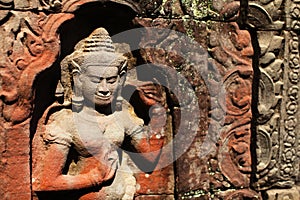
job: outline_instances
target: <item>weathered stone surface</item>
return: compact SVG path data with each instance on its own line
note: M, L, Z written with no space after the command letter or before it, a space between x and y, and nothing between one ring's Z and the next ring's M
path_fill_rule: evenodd
M31 199L30 178L30 158L29 154L30 150L28 145L29 143L29 130L28 125L21 125L17 127L9 128L2 132L3 136L2 138L5 145L0 153L1 160L0 161L0 179L1 177L0 190L1 198L5 199L5 200L22 198L25 199Z
M177 87L174 93L168 94L169 118L167 130L167 142L172 142L172 133L176 138L183 131L187 134L174 142L174 155L169 158L170 150L161 155L161 167L167 160L178 158L174 169L171 165L150 174L136 172L134 181L127 176L135 187L128 186L128 196L135 194L137 199L173 199L175 195L180 199L186 198L199 199L260 199L260 191L266 190L264 197L271 199L300 199L295 188L287 189L299 183L299 96L299 2L290 0L262 1L235 1L159 0L155 1L145 0L117 0L112 2L127 6L140 16L135 19L134 26L161 27L174 30L182 33L198 43L202 49L195 53L190 50L195 47L175 46L176 42L183 38L171 38L171 40L157 40L164 35L149 35L141 38L141 45L155 44L158 49L144 48L140 53L142 58L133 58L130 69L136 63L144 62L165 65L162 73L167 74L174 69L182 74L191 85L191 89L187 90ZM34 101L35 93L33 86L37 75L52 65L58 59L60 44L58 33L62 23L73 17L82 6L99 2L99 6L109 6L109 1L87 0L0 0L0 65L1 83L0 94L1 98L0 141L0 199L31 199L30 180L30 144L35 128L33 123L29 126L33 109L36 105ZM253 82L251 56L253 52L249 32L240 29L251 26L252 39L255 53L253 65L255 73ZM194 58L203 56L206 50L210 51L208 61L197 63ZM181 84L176 77L172 77L167 81L168 86ZM250 176L252 176L253 187L256 191L250 190ZM274 187L285 188L278 190L267 190ZM181 118L187 118L191 121L181 122ZM197 73L199 69L203 70L201 76ZM225 91L217 84L221 82ZM197 96L197 101L193 101L193 95ZM132 170L138 169L133 163ZM173 195L175 185L177 194ZM163 47L168 47L170 51L166 51ZM190 146L186 141L193 141ZM251 103L254 109L252 116ZM186 111L191 115L183 115ZM250 147L253 140L252 153ZM180 99L185 99L182 105ZM182 56L189 55L188 59Z
M143 195L135 197L135 200L174 200L174 196L172 195Z
M296 187L294 187L290 189L273 189L269 190L266 192L267 198L269 200L285 200L287 199L292 200L296 200L300 198L299 193L299 192Z
M257 123L256 130L256 144L257 148L255 156L257 158L256 177L257 178L255 186L260 189L267 189L273 187L291 187L295 181L293 177L297 176L299 169L299 161L297 157L298 147L297 131L298 107L299 102L297 93L299 85L298 82L299 78L297 74L299 53L298 42L298 35L292 30L296 30L297 18L294 11L294 6L298 3L290 1L285 2L287 12L284 19L282 1L269 1L268 3L257 1L250 4L249 13L250 17L248 22L261 31L257 31L257 41L261 51L259 56L257 74L259 77L259 83L253 88L257 88L258 94L257 113L255 119ZM287 26L287 30L283 30L283 25Z
M214 81L222 81L225 88L226 94L216 91L216 94L212 93L211 98L218 102L213 107L216 111L220 110L226 113L222 121L217 118L211 121L212 128L210 132L212 141L218 141L218 163L221 172L234 187L245 187L249 186L249 174L251 171L250 140L251 134L250 130L251 114L251 94L252 70L251 57L253 53L249 32L239 29L238 25L234 23L223 24L215 23L212 27L212 32L210 36L210 45L212 56L219 63L213 62L218 70L220 77L215 77ZM226 59L228 54L237 56L231 56L232 59Z
M190 116L200 116L201 120L198 127L192 122L186 125L180 119L186 117L179 113L184 112L184 107L179 108L174 107L174 135L183 130L179 128L185 129L185 138L174 143L175 147L175 157L177 153L184 149L185 153L176 161L177 173L177 190L182 198L187 197L190 191L195 191L199 196L207 195L212 197L216 191L211 192L210 188L212 184L215 189L221 190L227 187L249 187L251 167L250 141L251 103L251 87L252 75L251 56L253 52L249 33L239 29L237 23L211 23L210 30L210 35L205 35L206 26L201 23L193 23L193 21L189 21L188 25L184 26L185 21L177 20L162 20L138 19L138 23L148 26L152 26L165 28L170 27L185 33L199 43L198 44L203 47L209 46L211 55L217 62L212 59L204 62L210 62L217 67L209 69L202 68L201 74L198 67L193 69L193 66L202 67L200 62L196 64L197 60L188 59L194 53L192 48L186 53L183 48L180 49L172 48L180 57L172 57L168 56L169 60L165 59L167 54L163 49L163 44L167 43L171 47L175 47L172 42L165 38L161 41L162 36L154 33L141 44L147 47L147 43L151 44L155 43L157 47L161 47L159 51L151 48L144 48L144 59L152 63L173 66L169 63L176 63L176 70L186 77L193 86L205 94L209 93L212 100L209 102L207 97L199 96L198 103L202 109L198 113L194 106L185 108L196 111ZM212 102L212 110L211 129L207 129L208 104ZM222 96L221 88L217 88L219 82L225 85L225 90L230 94ZM183 140L189 140L190 136L194 142L185 150L186 142ZM205 61L205 55L198 51L195 56L202 57ZM176 106L176 98L181 99L184 97L178 96L173 99ZM193 133L194 127L197 131L196 135ZM159 43L151 40L154 37ZM186 96L188 91L181 94ZM171 58L178 58L172 62ZM193 33L202 33L197 36ZM185 60L182 55L188 57ZM209 40L205 40L208 36ZM218 122L218 120L225 120Z
M284 7L282 6L284 1L281 0L277 1L264 1L258 0L256 1L249 1L249 6L247 19L247 23L248 23L258 29L263 30L269 30L269 31L282 29L284 24L284 17L283 13L285 12Z
M135 176L137 180L137 184L136 186L137 190L136 195L143 195L165 194L169 195L168 194L172 196L174 193L174 180L173 165L166 167L165 168L156 170L150 174L148 173L140 173L135 175Z

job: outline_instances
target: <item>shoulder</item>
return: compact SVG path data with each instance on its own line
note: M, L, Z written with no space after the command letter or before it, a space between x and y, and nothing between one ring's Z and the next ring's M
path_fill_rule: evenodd
M76 130L75 127L72 110L68 107L62 106L52 106L51 108L47 109L43 120L44 132L43 137L46 142L51 143L63 144L64 145L70 146L73 140L73 136Z
M70 125L69 123L73 121L73 113L71 109L65 108L61 108L57 110L48 114L48 118L46 122L46 124L55 123L62 126L66 125L66 123Z
M132 105L131 104L124 100L123 103L122 109L121 111L117 111L115 115L117 116L120 121L124 122L124 124L125 128L128 123L130 124L133 123L137 125L143 125L144 123L143 119L139 118L136 114Z
M135 114L134 109L128 102L123 102L122 110L120 111L115 112L115 116L117 121L121 123L118 124L122 124L125 130L125 134L127 135L131 135L131 134L134 130L139 129L142 127L143 127L144 123L143 119L140 118Z

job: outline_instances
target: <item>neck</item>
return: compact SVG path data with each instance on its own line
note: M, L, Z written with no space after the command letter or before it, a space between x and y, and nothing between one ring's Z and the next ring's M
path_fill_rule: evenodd
M95 110L99 113L106 115L108 115L112 114L111 104L104 106L95 106Z
M94 116L96 114L100 115L104 115L106 116L112 114L112 112L111 105L99 106L94 105L92 106L85 104L82 111L86 114L92 116Z

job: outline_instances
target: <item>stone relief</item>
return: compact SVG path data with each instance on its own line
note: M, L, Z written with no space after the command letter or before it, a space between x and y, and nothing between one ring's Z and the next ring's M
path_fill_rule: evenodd
M178 57L162 50L164 45L168 44L170 51L180 55L184 49L177 49L173 38L169 40L162 35L154 37L145 37L142 46L147 46L148 43L156 45L157 49L145 48L143 53L144 59L149 62L161 64L169 66L174 66L177 71L184 74L197 91L197 88L201 88L201 92L198 97L201 110L200 115L201 119L205 121L209 112L215 114L209 120L211 128L209 135L205 129L208 125L202 122L198 125L204 130L199 130L199 133L185 154L177 160L177 190L179 194L179 199L192 198L221 198L230 199L234 197L260 199L260 195L254 191L242 188L250 187L251 161L250 145L251 135L250 129L251 117L251 87L253 75L251 58L253 51L249 31L241 30L236 22L211 22L207 24L190 20L138 19L138 23L144 26L168 28L186 33L204 47L208 48L210 57L204 66L198 63ZM239 5L236 1L231 4L225 6L220 12L220 19L236 20L238 16ZM195 74L191 80L189 75L194 73L195 68L206 68L206 77L199 77ZM217 87L221 80L225 88L226 94L220 94L221 88ZM208 104L201 94L207 93L211 100ZM201 153L206 150L205 147L209 149L207 155L201 158ZM176 121L177 116L176 107L175 103L173 115ZM230 188L236 188L235 192L231 193L225 191ZM192 56L201 57L201 51ZM204 78L210 85L205 87ZM190 165L189 160L193 160L193 169ZM204 145L203 149L204 138L209 138ZM177 128L175 123L174 131L176 135ZM150 38L162 38L154 41ZM225 120L222 122L222 117L225 113ZM175 143L176 149L181 147ZM214 68L210 68L211 65L217 66ZM206 87L212 88L209 92ZM185 184L187 180L191 184ZM202 30L210 30L206 32Z
M42 13L23 12L11 11L7 22L1 28L1 32L3 41L1 44L1 82L3 83L1 89L0 94L3 99L5 104L3 107L3 117L7 122L18 123L22 122L30 117L32 106L32 100L33 96L32 91L32 85L36 74L48 67L53 63L59 51L58 37L55 29L57 24L59 24L63 21L70 18L69 14L63 15L59 14L49 17Z
M297 130L298 125L297 121L299 118L298 104L299 100L298 98L299 84L299 62L298 64L299 56L299 46L298 37L295 32L292 31L288 34L286 34L286 41L285 45L288 50L289 48L289 54L288 61L285 65L285 70L284 74L285 80L284 80L286 87L286 94L284 98L284 110L281 114L284 121L282 125L284 125L284 129L282 127L283 135L281 139L282 150L280 153L281 166L280 177L284 180L291 181L292 185L296 179L292 178L298 176L299 172L299 161L298 154L299 146L297 134Z
M228 199L237 198L260 198L258 192L275 187L290 187L294 185L295 177L299 175L299 139L298 135L299 108L298 104L299 78L298 62L299 56L298 38L299 24L299 6L297 1L267 0L249 1L249 7L241 9L237 0L230 3L222 1L144 1L116 0L115 2L127 5L140 14L154 18L153 25L143 18L136 18L143 22L142 26L162 26L176 29L189 35L210 51L211 58L208 64L215 64L222 73L222 77L215 77L214 71L207 71L211 84L222 79L228 91L225 102L218 99L218 89L213 93L209 93L203 85L201 78L191 78L190 74L194 74L192 67L182 65L179 58L173 57L172 63L163 59L167 54L154 52L147 60L154 63L160 59L182 72L192 83L199 98L199 105L223 114L226 109L226 121L222 122L217 118L208 119L205 112L200 115L201 119L215 125L210 138L215 151L207 158L193 162L199 172L184 172L176 177L192 177L189 185L185 186L177 181L179 197L195 197L199 196L209 198L216 197ZM7 140L8 136L22 138L15 133L29 137L26 124L31 116L34 94L32 87L36 75L48 67L55 61L59 51L59 38L56 32L62 22L73 17L72 13L82 5L94 0L71 0L67 1L51 0L1 0L0 5L0 19L2 40L0 49L1 55L1 105L2 115L1 127L9 127L23 123L25 128L9 129L1 132L0 151L9 158L11 151L9 147L16 143ZM258 97L256 123L256 172L251 172L250 140L251 108L252 65L250 55L251 44L248 40L249 36L236 22L243 20L256 31L260 55L258 55L259 74L257 91ZM49 119L43 121L45 126L50 125L60 110L65 110L65 105L55 105L47 111ZM193 145L190 152L203 144L204 132L208 125L204 123L199 125L200 132ZM271 199L276 197L298 199L298 195L279 191L271 191L266 194ZM65 102L71 102L73 90L68 83L61 81ZM193 153L187 153L186 157L177 162L177 169L188 169L190 162L195 157L188 157ZM257 192L245 188L249 188L250 180L250 173L256 173L253 184ZM175 133L177 125L176 120L179 115L178 107L174 106L173 116ZM241 19L240 15L243 9L248 9L247 19ZM0 162L1 166L11 166L5 157ZM76 169L72 163L70 172L75 173ZM128 180L135 184L130 173ZM224 20L219 23L209 19ZM29 141L24 139L23 143L28 146ZM167 17L175 17L171 20L162 19ZM212 98L211 105L207 102L208 98ZM219 140L215 139L217 135L221 136ZM121 165L127 162L125 157ZM226 192L234 187L234 191ZM31 8L37 12L30 12ZM42 10L51 12L46 14ZM117 180L116 176L110 180Z
M139 91L139 95L144 104L151 107L150 111L151 118L148 126L144 125L143 121L133 113L133 108L120 95L124 84L127 65L127 58L117 52L105 28L97 28L88 38L84 39L77 44L73 53L65 58L62 62L61 84L64 89L64 100L62 104L55 103L47 109L40 123L33 142L33 189L42 200L44 196L51 195L51 190L56 196L61 191L71 191L61 193L65 198L74 199L133 199L136 188L136 181L126 161L128 157L121 152L121 146L126 137L134 152L139 153L140 159L135 161L155 165L160 154L164 141L164 127L166 123L166 102L163 86L149 82L135 82L135 87Z
M287 5L286 9L290 9L289 13L290 17L286 17L287 27L292 28L286 35L286 47L285 52L289 55L287 64L285 62L285 68L287 68L287 72L289 75L289 79L288 84L286 88L286 111L287 115L285 121L285 133L284 144L285 148L283 154L284 152L283 162L287 161L285 162L293 166L288 170L284 170L285 178L288 174L293 178L293 182L295 181L294 176L296 176L299 180L299 166L300 150L299 146L300 142L299 137L299 122L296 124L297 120L299 120L299 100L298 96L300 83L299 82L299 32L299 2L293 1L287 1ZM285 169L288 168L287 164ZM295 123L295 125L292 124Z
M0 51L0 64L1 68L0 72L1 76L0 80L1 84L0 94L1 98L1 127L7 127L0 133L3 140L3 145L1 148L1 179L6 181L1 182L1 197L6 198L28 199L31 198L30 180L29 183L25 177L30 177L30 169L28 161L30 156L30 148L28 144L30 144L30 133L29 124L33 106L34 92L33 84L36 76L46 68L51 66L59 52L59 45L57 32L57 27L65 20L70 19L70 14L60 14L48 16L40 12L35 13L27 11L14 11L6 9L0 11L6 15L1 15L0 30L1 34ZM24 174L24 178L20 178L19 174L15 172L17 168L20 174ZM12 159L17 157L19 159Z
M225 90L225 94L220 94L221 88L215 91L211 97L214 103L212 108L225 115L223 120L216 118L212 118L210 123L212 124L211 138L215 138L217 159L218 166L216 171L212 173L212 182L215 188L228 188L233 187L237 189L249 187L252 161L250 147L251 136L250 125L252 117L251 114L251 93L253 73L251 57L253 53L249 32L244 30L240 30L239 25L234 22L230 23L223 23L221 26L217 23L212 23L209 39L209 51L214 59L210 61L216 66L222 77L214 77L214 71L209 72L213 78L210 83L214 86L214 82L222 81ZM234 195L246 198L249 194L253 199L259 199L259 195L251 190L237 190L232 194L225 193L225 199L231 199ZM221 198L223 193L215 193ZM210 165L214 165L211 158ZM226 15L226 9L222 12ZM225 7L230 10L231 6ZM232 3L233 8L236 3Z
M284 22L282 12L286 12L282 7L283 1L258 1L249 3L249 19L248 23L257 29L258 44L260 49L259 68L258 103L257 107L259 115L257 116L256 139L257 172L256 176L257 180L255 186L260 189L266 189L274 187L291 187L295 181L293 177L297 176L299 169L299 165L297 156L298 148L298 141L296 135L296 125L298 109L298 81L299 77L297 74L298 59L299 55L298 44L298 36L293 30L297 30L297 13L297 6L291 1L285 2L287 11L286 16ZM292 30L282 30L285 25ZM270 199L275 198L271 195L270 191Z
M57 11L61 9L62 5L62 0L40 0L40 4L42 5L44 9L53 10Z

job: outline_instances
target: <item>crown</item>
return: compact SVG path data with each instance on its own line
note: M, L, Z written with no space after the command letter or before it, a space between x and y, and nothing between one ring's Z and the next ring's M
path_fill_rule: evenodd
M76 44L75 49L79 49L83 52L108 52L115 53L115 49L113 45L113 43L106 29L102 28L98 28L92 32L89 37L85 39L77 45Z

